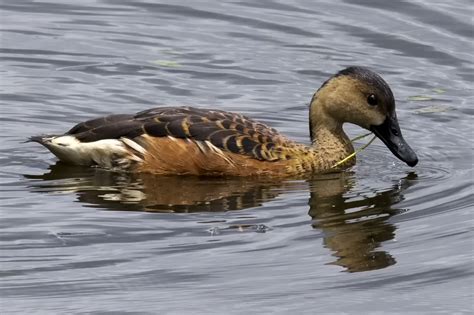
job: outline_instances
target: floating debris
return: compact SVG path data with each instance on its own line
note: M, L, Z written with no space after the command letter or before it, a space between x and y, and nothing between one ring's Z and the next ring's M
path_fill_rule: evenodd
M152 60L154 61L149 61L153 64L165 67L180 67L181 65L177 62L169 60Z
M271 230L271 228L263 224L240 224L238 225L232 225L227 228L230 229L236 229L240 232L255 231L253 232L260 233L264 233Z
M433 97L424 95L416 95L414 96L410 96L409 95L408 100L413 101L429 101L433 100Z
M271 230L271 228L263 224L259 224L255 226L255 232L258 233L266 233L266 232Z
M209 229L208 228L208 232L212 235L210 236L219 235L220 233L220 228L218 227L213 227Z
M447 91L441 88L435 88L433 89L432 90L432 91L438 94L443 94Z
M269 227L264 224L240 224L236 225L232 225L225 227L213 227L207 230L211 235L211 236L218 235L226 231L250 232L261 233L265 233L272 230L273 229Z
M453 107L444 105L431 105L433 106L428 106L420 108L414 111L418 114L423 114L438 113L450 111L454 109Z

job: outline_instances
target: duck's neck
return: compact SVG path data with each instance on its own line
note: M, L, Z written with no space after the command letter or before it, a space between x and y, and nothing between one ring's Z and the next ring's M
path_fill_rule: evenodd
M329 169L337 163L345 158L354 152L354 148L350 140L343 130L343 122L337 120L326 113L325 110L324 104L318 104L319 100L317 98L313 98L310 109L310 129L312 145L312 149L314 153L314 159L318 165L315 165L316 168L325 169ZM355 159L352 159L342 166L348 166L355 163Z
M350 140L344 131L341 125L334 129L323 125L319 125L313 129L312 147L315 157L315 161L318 161L318 168L325 169L329 169L337 163L345 158L354 152L353 146ZM351 159L345 166L352 165L355 161L355 159Z

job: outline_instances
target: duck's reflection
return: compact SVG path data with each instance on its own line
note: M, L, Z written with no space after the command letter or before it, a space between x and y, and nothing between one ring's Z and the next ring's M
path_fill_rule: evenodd
M275 183L271 180L265 181L258 181L242 178L204 178L189 176L156 176L148 174L139 174L117 173L104 170L63 164L59 162L55 165L50 166L50 171L42 175L24 175L30 179L40 180L31 186L32 191L49 193L74 192L78 195L78 201L98 207L113 210L160 212L192 212L240 210L260 206L266 201L273 199L283 191L287 191L293 188L306 186L302 183Z
M313 218L312 225L315 229L321 229L324 233L324 244L333 251L336 260L333 264L340 265L350 272L356 272L380 269L395 264L395 259L387 252L380 249L381 243L394 238L396 227L388 221L388 218L405 210L393 207L403 199L403 191L415 182L410 179L415 179L416 175L411 173L387 190L379 192L368 192L363 190L357 194L351 192L351 188L356 185L355 179L344 172L331 177L315 178L310 184L309 215Z
M381 243L393 239L396 227L388 221L389 217L402 211L393 206L403 199L403 191L413 183L412 179L417 177L413 173L401 179L390 188L383 191L371 191L356 188L357 180L352 173L341 173L318 176L307 182L297 181L282 181L241 178L158 177L152 175L115 173L104 170L73 166L58 163L50 167L50 171L42 175L24 175L33 180L30 189L36 192L54 193L73 192L77 194L79 202L111 210L167 212L229 211L256 207L275 198L280 194L293 190L307 190L310 186L309 213L312 219L312 227L324 232L324 245L331 249L337 259L333 263L341 266L351 272L365 271L383 268L395 264L395 259L388 253L380 249Z

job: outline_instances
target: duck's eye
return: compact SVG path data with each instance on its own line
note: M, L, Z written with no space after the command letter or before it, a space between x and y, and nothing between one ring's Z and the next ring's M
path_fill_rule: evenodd
M372 106L376 106L378 103L378 101L376 95L372 94L370 94L367 98L367 100L368 104Z

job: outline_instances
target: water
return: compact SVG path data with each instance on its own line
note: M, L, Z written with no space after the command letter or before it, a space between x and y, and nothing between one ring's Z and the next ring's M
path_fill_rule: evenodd
M3 314L26 313L148 314L337 313L473 313L472 150L473 6L469 1L426 1L401 2L359 1L220 1L159 1L3 1L1 5L1 185L1 264L0 305ZM111 113L130 113L160 105L190 105L238 111L266 122L298 141L308 142L307 105L314 90L335 71L354 64L368 66L382 74L395 91L401 127L408 142L417 152L421 163L412 169L395 159L379 140L361 154L357 166L341 174L318 176L312 181L270 181L160 177L118 174L98 169L62 165L41 146L22 142L31 135L65 132L76 122ZM346 126L351 136L363 133L359 127Z

